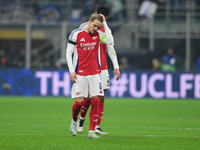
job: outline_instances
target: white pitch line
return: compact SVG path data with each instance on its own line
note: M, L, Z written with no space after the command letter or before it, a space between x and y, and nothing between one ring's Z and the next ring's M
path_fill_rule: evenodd
M15 123L0 123L0 125L12 125L25 126L47 126L47 124L29 124Z
M47 116L49 117L43 116L33 116L19 115L15 116L17 115L1 115L0 118L25 118L29 117L30 118L43 119L56 119L54 118L58 119L58 117L54 116Z
M25 135L36 136L51 136L55 135L62 136L70 136L74 137L70 134L38 134L26 133L22 134L24 133L1 133L0 131L0 135L11 135L15 136L13 135L19 136L17 135L21 136ZM82 135L84 134L80 135L82 134L76 136L86 136L87 138L87 135Z
M169 127L152 127L138 126L128 126L125 128L140 128L153 129L162 129L169 130L167 129L174 130L200 130L200 128L183 128ZM115 126L104 126L102 127L111 128L115 128Z
M200 136L193 135L195 136L191 135L193 136L189 135L125 135L123 136L121 137L124 137L125 136L126 137L159 137L157 138L164 137L168 137L166 138L175 137L184 137L182 138L188 137L192 137L199 138ZM120 137L122 136L120 136L116 135L119 137Z
M177 137L182 138L199 138L200 136L190 135L113 135L110 134L106 136L121 137L141 137L156 138L162 138L160 137L167 138ZM24 133L26 134L18 133L0 133L0 135L7 135L22 136L26 135L35 136L47 136L56 135L54 134L38 134ZM62 136L73 137L72 135L68 134L57 134L58 136ZM79 136L83 137L83 136L87 137L87 135L79 134L76 135Z
M162 129L167 130L188 130L192 131L196 130L194 131L199 131L200 129L200 128L181 128L167 127L152 127L138 126L140 127L135 126L135 128L139 128L150 129L155 129L162 130L160 129L164 130ZM0 123L0 125L11 125L26 126L50 126L47 124L30 124L16 123L12 123L6 122L8 123ZM103 127L114 128L114 126L113 126L105 126ZM61 126L63 125L55 124L52 126ZM88 125L84 126L87 127L87 126ZM130 127L133 128L133 126Z
M4 125L15 126L63 126L59 124L49 124L51 125L47 124L30 124L16 123L0 123L0 125Z
M180 128L166 127L148 127L142 126L139 128L152 129L164 129L169 130L167 129L176 130L200 130L200 128Z

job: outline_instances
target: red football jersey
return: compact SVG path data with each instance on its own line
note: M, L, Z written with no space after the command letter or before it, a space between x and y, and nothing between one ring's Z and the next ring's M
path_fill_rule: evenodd
M101 66L101 70L108 70L107 60L106 45L107 44L100 43L100 58ZM84 26L88 25L88 22L84 22L86 23L81 24L79 28L82 28L82 30ZM104 26L101 26L101 28L99 30L103 32L104 34L105 32Z
M94 34L89 33L87 32L83 29L78 29L76 30L75 30L71 33L70 38L69 40L75 42L76 44L76 51L74 54L74 58L76 61L74 65L76 69L75 68L75 72L79 75L92 75L101 73L101 70L99 60L99 55L100 45L99 47L100 41L100 36L99 32L97 32Z

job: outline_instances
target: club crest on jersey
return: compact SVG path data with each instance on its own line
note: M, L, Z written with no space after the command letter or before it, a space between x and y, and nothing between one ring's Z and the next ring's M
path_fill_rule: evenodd
M99 37L96 36L92 38L94 39L92 40L94 40Z
M83 38L79 41L85 41L85 39Z

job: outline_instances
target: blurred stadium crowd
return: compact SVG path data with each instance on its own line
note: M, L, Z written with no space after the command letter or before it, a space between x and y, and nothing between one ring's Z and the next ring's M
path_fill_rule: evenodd
M174 64L177 68L175 70L185 71L185 61L186 57L185 48L187 29L186 24L182 29L181 25L187 23L187 12L190 12L191 19L190 22L191 33L189 37L190 41L190 52L191 70L194 71L198 70L200 53L199 51L200 47L198 41L200 38L200 27L198 26L200 19L200 0L42 0L44 1L36 0L0 0L0 68L8 68L25 67L26 54L25 37L20 37L21 33L17 33L22 27L24 31L26 23L30 22L33 24L40 24L39 29L45 30L52 24L56 26L63 22L68 22L70 25L67 32L69 32L83 22L87 21L89 16L94 13L98 5L107 5L110 9L110 14L108 19L108 23L112 30L115 40L115 47L117 51L121 70L152 70L157 71L162 70L162 65L164 56L168 47L172 47L177 56ZM31 50L31 61L33 62L31 68L65 68L66 65L60 66L58 61L61 55L57 50L56 57L55 58L55 53L49 53L50 50L55 52L55 46L60 44L54 44L55 39L51 38L44 38L42 39L37 39L32 41ZM151 20L153 20L156 35L151 36ZM49 57L42 63L39 57L42 55L47 55L47 52ZM150 41L149 43L150 38L153 38L154 42L153 51ZM38 47L44 47L44 50L38 50ZM112 69L111 62L108 66ZM174 24L179 24L174 28ZM61 64L66 64L63 60ZM41 26L42 22L46 25ZM66 39L67 41L68 34L66 34ZM41 63L47 64L41 66ZM127 42L130 38L132 41ZM57 48L61 51L61 47ZM43 32L40 32L41 37ZM159 27L156 25L160 23ZM51 30L54 30L53 26Z

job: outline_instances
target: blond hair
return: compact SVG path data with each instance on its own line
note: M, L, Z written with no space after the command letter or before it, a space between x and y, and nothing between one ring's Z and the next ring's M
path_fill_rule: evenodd
M90 18L90 22L91 20L92 22L96 20L97 20L103 23L103 18L98 14L92 14Z

